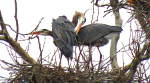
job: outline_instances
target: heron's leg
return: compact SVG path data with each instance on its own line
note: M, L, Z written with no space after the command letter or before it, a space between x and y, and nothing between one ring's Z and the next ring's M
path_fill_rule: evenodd
M68 64L69 69L70 67L69 58L68 60L67 58Z
M92 58L92 47L90 43L89 48L89 63L88 64L90 69L90 65L91 66L91 70L92 72L94 68Z
M61 67L61 62L62 58L62 54L61 52L60 58L59 67Z
M72 59L67 59L68 61L68 70L71 74L73 71L71 67L71 65Z
M69 58L67 58L68 64L68 68L70 68L71 64L69 60Z
M102 54L98 46L97 48L100 55L100 58L98 67L98 71L97 71L98 73L100 69L101 70L102 57Z

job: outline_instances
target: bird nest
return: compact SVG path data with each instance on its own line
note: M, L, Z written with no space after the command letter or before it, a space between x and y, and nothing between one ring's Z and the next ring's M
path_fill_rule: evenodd
M35 65L23 65L16 69L17 71L11 75L9 82L12 83L123 83L126 77L126 76L121 74L120 70L112 71L114 72L108 71L110 72L106 71L101 72L96 70L92 71L90 70L86 70L80 71L74 68L70 68L56 67L45 66L37 64Z

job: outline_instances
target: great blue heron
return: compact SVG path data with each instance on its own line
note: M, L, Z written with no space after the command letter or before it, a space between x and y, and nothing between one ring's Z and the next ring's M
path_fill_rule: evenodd
M68 59L66 60L72 59L73 50L73 46L83 45L98 46L102 46L108 43L108 39L112 36L112 34L116 33L120 33L122 30L122 28L120 27L107 25L105 24L101 24L97 23L95 24L91 24L84 26L83 25L86 19L85 18L84 14L80 13L81 12L76 12L73 18L72 22L69 21L66 16L60 16L56 19L53 19L52 26L52 31L50 31L46 29L44 29L30 33L30 34L45 35L49 35L53 37L54 39L54 44L60 49L61 53L62 54Z
M104 24L98 23L89 24L84 26L80 26L84 24L82 23L86 21L85 20L84 18L85 18L83 14L79 12L76 12L74 16L73 17L72 23L76 26L74 30L75 34L76 32L78 42L81 42L82 45L83 43L88 45L92 44L90 45L94 46L92 45L96 46L102 46L108 43L108 39L112 39L111 38L113 35L114 34L120 33L122 30L122 28L117 26L112 26ZM99 44L97 45L95 44L97 43ZM101 42L99 43L97 42ZM83 21L80 21L81 20Z

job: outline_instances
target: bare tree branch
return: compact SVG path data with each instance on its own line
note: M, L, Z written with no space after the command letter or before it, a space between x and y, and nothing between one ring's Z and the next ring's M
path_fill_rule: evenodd
M148 3L148 1L146 0L131 0L134 2L130 3L134 10L134 15L135 17L138 21L140 25L146 36L145 35L145 40L146 40L144 45L142 49L141 50L138 50L139 48L140 44L139 46L138 44L136 50L137 50L135 54L135 56L130 65L129 64L129 69L130 71L128 73L128 77L127 82L131 82L133 78L133 76L135 73L136 71L137 73L137 68L140 63L143 63L141 62L150 58L150 40L149 42L150 38L150 33L149 35L150 29L149 30L150 25L150 21L149 17L150 13L149 9L150 5L146 3Z
M37 35L38 44L40 53L39 58L39 60L37 60L41 63L39 64L42 64L43 54L44 47L45 45L45 40L43 46L42 45L40 41L39 35L38 37Z
M0 31L0 35L3 35L3 31L1 29Z
M4 40L5 41L6 40L5 36L0 36L0 40Z
M128 77L127 81L130 82L133 78L133 76L137 70L138 65L143 61L149 59L150 59L150 42L146 43L144 44L146 45L144 45L142 50L138 53L136 53L138 54L134 56L137 56L132 60L131 64L130 64L127 66L125 67L128 67L130 71L129 70Z
M6 26L4 23L3 18L0 10L0 20L1 24L0 24L2 28L2 30L4 34L4 36L6 40L5 41L9 43L11 45L15 52L17 52L22 58L24 60L31 64L37 64L37 62L31 57L30 57L28 53L24 51L24 50L20 45L20 44L13 40L9 35L7 31Z
M32 30L32 32L37 30L39 26L44 18L45 17L42 17L35 28Z
M17 13L18 11L17 4L17 0L14 0L15 4L15 14L14 18L15 16L16 28L16 33L17 31L15 41L19 40L18 39L19 28L18 17Z
M117 60L117 54L116 56L117 50L117 43L119 39L120 35L120 33L116 34L115 34L112 39L111 42L110 53L111 65L113 69L118 68L119 68ZM116 26L117 26L121 27L122 25L122 21L120 15L118 6L119 2L118 0L110 0L110 4L112 8L114 16L115 16L115 22Z

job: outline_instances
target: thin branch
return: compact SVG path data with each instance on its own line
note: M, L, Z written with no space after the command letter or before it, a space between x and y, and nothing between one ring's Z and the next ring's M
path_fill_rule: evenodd
M145 60L150 58L150 42L146 43L148 42L146 42L143 47L143 48L140 53L141 53L141 57L140 55L141 60ZM145 54L145 55L144 56L144 54Z
M44 18L45 17L42 17L37 25L32 31L32 32L37 30L39 26Z
M4 24L10 28L10 30L11 30L15 33L23 36L25 35L29 35L27 34L23 34L19 32L18 32L11 27L12 26L8 24Z
M41 48L41 45L40 38L37 36L39 48L40 53L39 58L40 58L39 61L41 65L42 63L42 55L44 48L45 44L45 40L43 46Z
M149 59L150 57L150 41L149 43L145 43L145 45L144 45L142 50L140 51L139 52L139 53L135 55L135 57L130 64L126 66L124 70L125 72L129 69L130 70L127 75L128 75L127 78L128 76L127 82L130 82L133 78L133 76L137 70L138 65L143 61ZM144 56L144 54L145 54L145 55Z
M93 23L95 11L94 2L92 8L93 8L92 10L92 14L91 25Z
M16 33L17 31L15 41L19 40L18 39L19 28L18 17L17 13L18 11L17 4L17 0L14 0L15 6L15 14L14 18L15 16L16 28Z
M96 0L95 5L98 6L99 6L98 2L100 1L98 0Z
M5 36L0 36L0 40L4 40L5 41L6 40Z
M10 38L6 40L8 41L6 42L10 42L8 43L13 47L14 51L18 53L22 58L23 59L29 63L33 64L37 64L37 62L31 57L30 56L27 52L23 51L25 50L20 46L20 44L15 41L11 38Z
M0 35L3 35L3 31L1 29L0 31Z
M7 43L1 42L0 43L1 44L2 44L6 46L7 48L11 48L11 46L6 44Z
M1 12L0 10L0 23L2 30L2 34L3 32L4 36L9 36L9 34L8 33L5 25L3 19Z
M36 38L38 36L32 36L30 37L26 38L28 39L17 40L20 41L24 41Z

